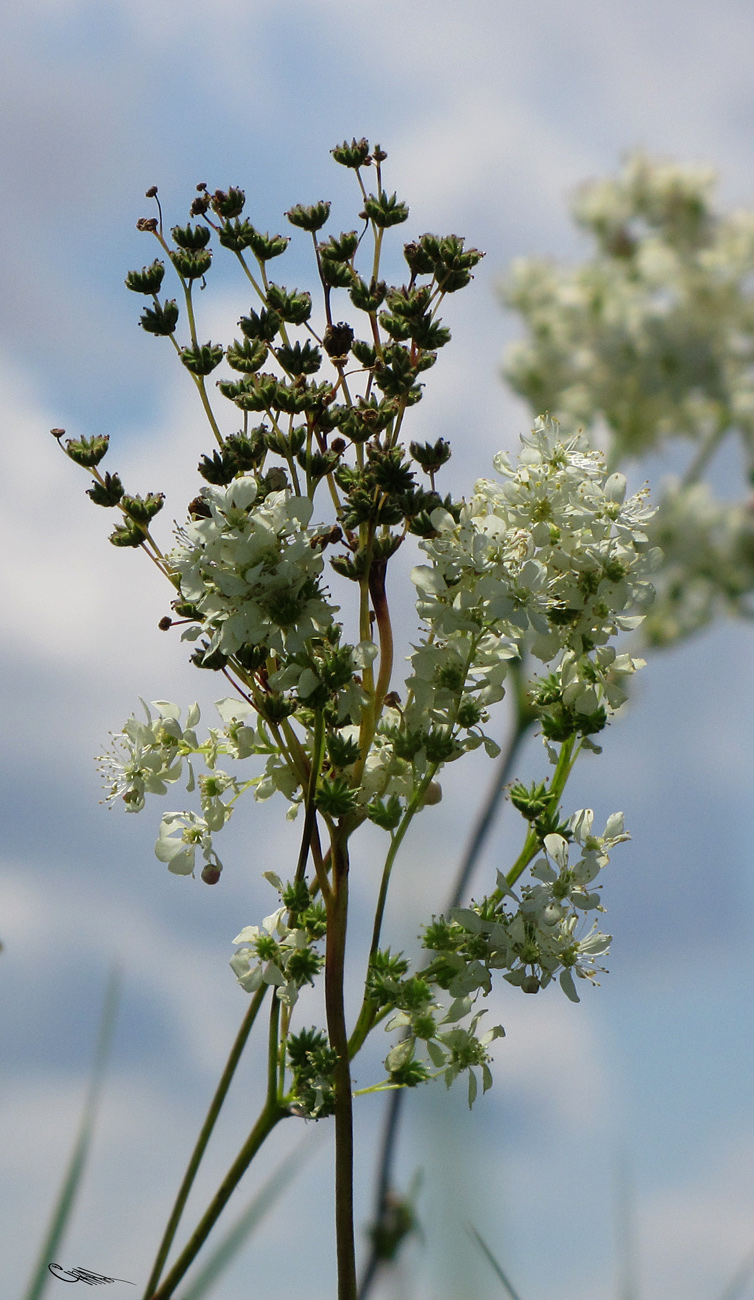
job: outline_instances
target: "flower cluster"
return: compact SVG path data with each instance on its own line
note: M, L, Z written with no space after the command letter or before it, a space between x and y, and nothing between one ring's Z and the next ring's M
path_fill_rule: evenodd
M317 948L326 931L324 907L311 902L305 885L284 887L276 873L268 872L264 877L277 888L284 904L263 920L261 927L253 925L245 927L232 942L239 946L229 962L238 982L246 992L254 992L265 984L275 987L277 998L291 1008L295 1005L301 986L307 983L312 984L322 967L323 959ZM297 923L289 925L285 918L294 915Z
M629 159L619 177L590 182L581 189L574 207L574 219L596 242L593 258L569 269L535 257L516 262L504 291L505 302L523 315L530 338L511 347L506 360L507 379L539 411L546 409L571 423L591 425L601 415L617 442L621 454L645 451L667 435L682 434L697 439L722 423L739 427L750 455L754 453L754 305L750 284L754 261L754 213L741 211L722 216L712 205L713 174L708 169L656 162L639 153Z
M609 818L602 836L592 836L593 811L588 809L575 813L559 833L546 834L541 844L542 854L530 868L534 883L527 883L517 896L502 873L498 875L498 889L478 904L453 910L450 921L436 920L425 930L424 945L437 954L429 970L434 980L458 998L479 989L490 992L492 970L503 970L505 979L530 994L545 988L559 972L561 986L570 1000L579 1001L573 976L593 981L597 970L595 960L609 952L610 936L600 933L595 926L583 934L584 913L602 909L597 876L607 864L612 847L629 838L623 827L623 816L619 812ZM577 861L571 861L571 843L579 849ZM511 899L517 910L510 910Z
M418 593L417 610L430 634L413 656L414 674L410 682L416 704L436 724L463 721L465 711L478 722L486 705L501 697L509 660L520 657L525 643L540 660L556 666L552 675L536 686L533 699L550 721L542 727L550 739L564 739L578 730L585 736L604 727L607 709L615 709L626 699L618 681L641 664L608 644L619 632L637 626L654 592L647 578L662 557L648 545L646 527L652 516L644 489L627 499L625 477L608 473L601 454L589 448L582 437L563 438L556 423L538 419L530 436L522 437L523 449L515 467L503 452L494 461L505 482L480 480L471 499L462 506L458 520L438 508L432 516L437 535L420 543L431 562L412 571Z
M318 546L312 545L313 533L306 529L312 514L312 500L294 495L289 489L270 492L260 500L258 481L251 474L238 477L227 487L204 487L200 500L203 509L200 516L179 531L179 544L167 557L172 572L178 579L181 599L194 608L201 621L182 633L185 639L196 639L204 629L212 635L206 652L231 655L244 646L262 647L269 651L294 653L303 650L307 640L332 625L335 608L328 603L320 585L323 563Z

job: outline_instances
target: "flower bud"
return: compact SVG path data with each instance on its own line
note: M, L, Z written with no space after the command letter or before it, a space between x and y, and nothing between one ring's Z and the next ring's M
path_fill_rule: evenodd
M346 141L332 149L331 153L335 161L341 165L351 168L356 169L362 166L369 166L372 162L369 151L369 141L365 138L361 138L358 142L354 137L350 144Z
M94 503L104 507L116 507L123 497L124 489L119 475L106 472L102 483L94 481L91 488L87 490L87 494Z
M128 272L125 281L126 287L132 291L145 294L155 294L159 291L164 275L164 263L157 258L147 267L143 267L141 271L134 271Z
M154 308L146 308L142 314L139 324L147 332L160 336L169 336L174 332L179 316L179 311L175 300L167 300L163 305L155 304Z
M310 232L316 232L325 224L329 216L331 205L329 201L321 201L309 206L297 204L284 214L292 225Z
M64 449L67 455L76 463L86 468L91 468L97 465L103 458L108 450L109 442L109 435L96 435L91 438L84 438L77 440L68 440Z
M192 251L204 249L210 240L211 230L209 226L203 225L190 226L190 224L183 227L177 226L173 227L171 233L174 240L182 249Z

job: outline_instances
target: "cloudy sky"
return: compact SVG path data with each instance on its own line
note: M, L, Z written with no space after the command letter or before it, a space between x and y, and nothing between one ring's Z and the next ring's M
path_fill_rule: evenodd
M273 803L227 829L227 870L217 891L169 874L153 858L157 806L135 818L103 809L93 760L142 697L211 703L217 693L156 628L167 594L141 557L106 545L108 519L83 496L85 480L48 437L53 424L75 436L110 433L113 463L140 489L167 492L166 529L196 489L195 462L208 441L184 374L176 374L169 348L137 329L138 303L122 286L125 273L153 256L134 222L151 211L143 192L156 182L171 222L183 218L197 182L243 185L256 226L279 230L290 204L331 196L348 221L349 179L327 152L344 137L366 135L388 149L387 180L411 206L410 232L454 230L488 252L471 288L449 306L454 341L429 379L411 436L452 438L458 491L487 471L494 450L514 447L528 417L498 379L500 354L519 326L498 308L495 285L515 255L579 256L566 201L580 179L612 170L630 147L717 166L723 204L754 205L754 9L741 0L465 0L348 0L183 0L28 0L4 7L0 56L5 239L0 268L0 425L3 503L2 777L0 1035L0 1272L3 1295L20 1296L75 1129L109 967L120 961L125 989L94 1159L61 1259L143 1284L173 1191L246 1001L226 967L232 936L270 909L262 869L284 869L290 846ZM410 1098L401 1163L405 1186L423 1169L419 1208L425 1231L380 1296L446 1300L500 1296L499 1286L465 1233L472 1222L495 1250L525 1300L621 1300L616 1204L629 1202L642 1300L716 1300L754 1243L752 748L754 742L751 630L727 625L647 667L628 713L574 778L571 806L624 811L634 840L616 852L606 893L614 942L610 976L576 1008L559 996L499 996L493 1011L506 1025L493 1092L468 1116L462 1095L427 1090ZM216 1298L332 1296L329 1133L291 1124L262 1163L264 1173L301 1142L301 1175L241 1261L216 1288ZM390 917L399 942L409 943L463 847L465 818L487 777L475 762L448 775L444 801L411 841ZM221 1177L252 1116L258 1067L252 1058L240 1074L198 1194L197 1210ZM228 338L246 300L231 274L217 270L202 306L207 337ZM360 1212L365 1218L381 1102L366 1098L359 1114ZM500 823L479 879L516 853L515 829ZM368 849L355 895L366 905L375 888ZM543 767L538 741L522 756L522 776ZM251 1177L237 1195L240 1209L258 1185Z

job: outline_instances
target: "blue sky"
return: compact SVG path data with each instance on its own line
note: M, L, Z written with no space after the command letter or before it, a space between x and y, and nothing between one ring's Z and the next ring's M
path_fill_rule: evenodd
M567 218L567 196L582 178L612 169L632 146L719 168L723 203L753 205L754 9L742 2L571 0L402 1L302 0L298 3L33 0L4 8L0 74L5 241L0 267L0 422L4 491L1 913L0 1268L3 1295L19 1295L74 1131L109 964L117 956L124 968L124 1001L92 1171L63 1259L141 1282L184 1160L245 1003L226 966L234 934L268 910L269 888L258 877L290 852L273 805L228 828L227 869L219 890L170 876L152 857L158 806L133 819L104 809L92 760L142 697L211 702L217 693L156 628L166 595L141 558L106 545L107 520L83 497L84 477L60 455L46 430L60 424L73 435L110 432L113 464L145 488L165 489L171 519L196 490L194 466L207 441L198 410L167 348L137 329L138 303L123 287L124 273L152 256L134 225L155 182L172 219L182 218L197 181L244 186L255 225L281 230L286 207L327 196L348 212L349 182L327 151L346 136L365 134L388 149L387 180L411 206L410 232L454 230L488 252L471 288L450 305L454 341L429 379L411 436L452 438L457 491L471 484L500 446L514 448L527 416L498 379L501 352L518 327L499 310L494 287L513 257L533 252L577 257L580 246ZM380 1297L462 1300L501 1293L464 1235L470 1219L499 1253L525 1300L604 1300L615 1295L614 1170L626 1162L634 1189L643 1299L715 1300L754 1241L752 766L754 698L750 628L725 626L649 664L599 759L587 759L573 780L572 807L623 808L634 840L615 853L605 894L615 944L604 984L573 1008L556 993L529 1000L509 989L494 1006L509 1035L498 1047L495 1090L468 1116L462 1095L425 1092L410 1099L402 1164L406 1182L422 1166L424 1235ZM259 1242L217 1289L218 1300L247 1293L293 1300L304 1284L312 1300L332 1295L327 1134L311 1127L312 1156ZM439 873L452 873L469 808L487 778L477 759L447 775L444 800L417 831L391 909L396 932L410 943ZM196 1204L214 1188L245 1125L257 1066L252 1059L238 1083ZM246 299L229 273L217 272L204 307L208 337L227 337ZM515 828L502 821L479 872L480 882L516 850ZM376 1137L380 1105L370 1099L362 1105L358 1140L366 1169ZM544 764L538 740L522 756L521 775L534 775ZM291 1223L312 1239L305 1265L291 1247ZM264 1168L302 1139L291 1125ZM374 891L369 850L356 894ZM719 479L734 482L735 465L723 462Z

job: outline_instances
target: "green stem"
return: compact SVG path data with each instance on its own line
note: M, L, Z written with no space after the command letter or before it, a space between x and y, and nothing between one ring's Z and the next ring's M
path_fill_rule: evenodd
M550 786L549 810L555 811L562 797L568 778L580 751L581 745L576 745L576 737L572 736L563 743L554 774ZM539 850L541 840L533 829L528 832L521 852L506 876L507 883L512 886L521 875ZM502 897L501 891L497 890L489 898L499 902Z
M243 1020L200 1132L164 1233L145 1292L145 1300L150 1296L158 1283L197 1171L250 1032L268 987L263 985L257 991Z
M337 1055L334 1071L335 1101L335 1192L336 1247L338 1278L338 1300L357 1300L353 1211L353 1139L352 1086L344 1002L344 982L348 897L348 859L347 840L342 828L336 828L332 838L332 893L327 905L328 911L327 946L325 972L325 994L327 1021L330 1043Z
M195 1230L173 1266L156 1291L147 1294L144 1300L171 1300L175 1289L196 1257L224 1208L257 1152L276 1125L288 1112L278 1101L277 1084L278 1024L280 1004L277 998L273 998L271 1009L268 1061L268 1089L266 1103L247 1139Z

